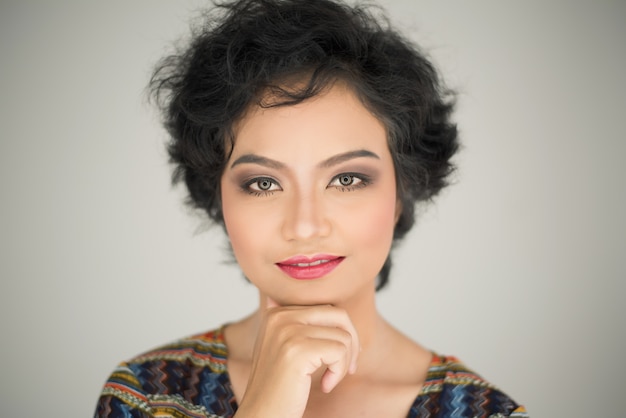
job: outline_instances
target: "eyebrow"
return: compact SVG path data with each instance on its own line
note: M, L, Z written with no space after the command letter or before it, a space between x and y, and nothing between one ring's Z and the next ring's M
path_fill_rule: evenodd
M350 151L332 156L318 164L318 167L323 168L328 168L349 160L359 158L369 158L380 159L379 155L367 150L362 149L360 150ZM285 164L281 162L254 154L244 154L235 160L230 167L231 169L240 164L255 164L275 169L281 169L285 168Z
M365 157L368 158L381 159L378 155L370 151L364 149L360 150L350 151L333 156L325 160L318 165L321 168L328 168L341 163L352 159Z
M271 168L277 169L281 169L285 167L285 164L275 160L264 157L254 154L245 154L235 160L231 165L231 169L238 165L243 164L255 164Z

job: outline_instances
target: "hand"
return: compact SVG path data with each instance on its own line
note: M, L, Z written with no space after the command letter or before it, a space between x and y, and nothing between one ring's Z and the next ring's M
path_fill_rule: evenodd
M345 310L326 305L320 306L290 306L280 307L274 300L268 299L255 346L251 373L246 391L236 416L261 418L266 417L302 417L306 406L311 388L312 376L318 370L323 371L320 382L320 389L326 393L330 393L348 373L353 374L356 370L357 360L360 349L357 333Z

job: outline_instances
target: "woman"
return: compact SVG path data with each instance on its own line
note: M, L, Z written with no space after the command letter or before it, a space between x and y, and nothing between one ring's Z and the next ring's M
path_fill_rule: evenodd
M452 168L450 160L457 148L457 133L450 119L452 107L431 64L409 42L361 8L325 0L243 0L220 5L186 50L163 61L150 84L162 107L171 139L169 154L176 165L175 180L187 183L191 204L206 211L210 219L224 226L238 264L247 278L259 291L259 308L247 318L148 352L119 366L106 383L95 414L99 417L387 417L466 417L526 416L525 409L451 357L438 356L400 333L377 313L374 293L386 284L390 269L390 248L413 226L415 203L428 201L444 187Z

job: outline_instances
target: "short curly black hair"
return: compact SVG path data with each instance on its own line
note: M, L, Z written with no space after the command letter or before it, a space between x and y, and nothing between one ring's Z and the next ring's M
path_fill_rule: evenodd
M307 100L339 80L347 84L365 105L386 126L389 146L396 172L397 192L403 209L394 230L394 242L403 237L414 224L416 202L431 200L447 183L454 166L450 160L458 148L456 125L451 120L455 96L443 85L435 68L419 48L392 28L378 7L359 5L351 6L338 0L239 0L214 3L203 24L194 31L191 42L178 52L161 60L151 78L149 89L161 109L165 126L171 137L168 149L174 167L173 184L184 180L189 192L188 204L205 211L213 221L223 226L220 190L220 180L234 142L233 126L251 106L287 106ZM389 256L378 277L377 290L388 282L391 260ZM272 103L263 100L270 92Z

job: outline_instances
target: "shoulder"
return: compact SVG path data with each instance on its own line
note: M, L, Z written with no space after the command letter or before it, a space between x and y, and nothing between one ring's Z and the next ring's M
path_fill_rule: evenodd
M453 356L444 356L434 353L433 356L423 391L440 391L444 385L467 386L473 386L489 388L493 388L493 385L469 368L457 358Z
M226 369L227 350L223 336L222 328L183 338L144 353L132 359L125 363L130 367L138 370L156 362L165 363L172 363L187 364L199 367L206 367L216 373L224 373Z
M506 417L527 418L528 416L525 409L497 387L469 368L457 358L453 356L444 356L433 353L433 358L423 387L412 411L418 412L417 416L460 416L493 418Z
M226 371L227 352L221 328L181 339L146 352L118 365L105 383L98 404L96 416L116 417L121 416L144 417L171 410L184 411L190 416L207 417L225 414L232 412L234 400ZM131 410L133 414L123 415L111 411ZM100 411L110 411L107 415Z

